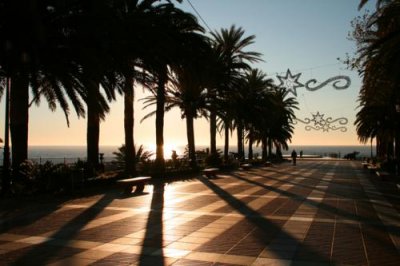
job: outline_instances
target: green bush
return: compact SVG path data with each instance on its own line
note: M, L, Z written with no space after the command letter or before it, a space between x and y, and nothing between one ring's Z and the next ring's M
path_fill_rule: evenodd
M29 160L27 160L21 164L19 168L18 175L14 175L12 182L12 189L14 193L18 195L25 194L52 193L58 193L71 191L82 185L84 180L84 170L87 164L83 161L78 161L75 165L71 166L64 164L53 164L52 162L48 161L41 165Z
M212 154L208 155L205 159L206 166L218 167L222 165L222 159L219 153L215 153L217 154Z

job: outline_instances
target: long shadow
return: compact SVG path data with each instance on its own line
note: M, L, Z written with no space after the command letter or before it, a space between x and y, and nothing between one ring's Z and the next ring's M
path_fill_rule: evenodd
M60 209L64 203L83 196L88 197L96 195L104 192L100 192L98 188L102 188L94 185L91 189L85 189L84 193L80 193L83 191L73 191L70 193L64 195L60 195L56 197L52 194L36 195L5 198L0 198L0 233L6 233L7 231L16 227L21 227L29 225ZM109 183L105 184L109 187Z
M163 219L164 197L164 188L165 184L161 181L156 181L153 185L153 193L151 203L151 209L149 213L146 226L146 230L142 246L142 250L140 256L139 265L158 265L162 266L165 265L164 259L163 248ZM154 252L158 251L157 255L153 256L149 255Z
M98 214L102 212L104 208L110 204L114 199L116 195L106 194L101 198L93 205L81 213L73 219L67 223L58 230L53 235L49 236L48 240L41 243L37 245L31 249L26 253L20 257L13 263L10 265L46 265L49 260L70 241L73 240L75 235L86 225L95 218ZM38 254L43 254L42 256L38 256ZM34 262L31 258L35 258ZM62 243L60 245L60 238Z
M264 175L257 172L255 172L258 176L266 178L277 181L280 183L287 183L295 185L299 185L306 188L315 188L311 186L291 181L291 179L290 178L284 179L277 178L269 175ZM300 174L294 175L295 174L290 174L290 175L306 179L313 179L321 181L319 180L321 179L317 179L310 176L304 176ZM277 171L273 171L274 173L282 175L283 173ZM285 175L289 175L287 174L285 173ZM272 172L271 170L270 172Z
M56 211L60 208L60 204L56 203L45 204L45 206L41 203L34 204L32 209L32 202L25 203L30 207L24 206L18 211L14 210L20 207L15 206L13 211L9 210L2 213L0 217L0 233L5 233L9 230L18 227L26 226Z
M283 183L294 184L292 185L299 186L305 188L311 188L311 189L323 192L325 192L325 190L324 189L320 189L314 186L308 185L303 184L298 182L292 182L294 181L280 179L272 176L266 175L261 175L263 174L259 175L259 176L263 177ZM322 179L318 178L320 179L310 176L303 176L300 174L301 175L296 175L296 177L300 177L310 180L308 179L313 179L318 181L322 181ZM341 191L335 190L337 191L329 191L329 193L338 196L346 196L346 194L339 192ZM275 173L281 173L279 172L275 171ZM289 175L287 174L285 173L285 175ZM338 184L336 185L340 185L342 184ZM345 186L347 185L343 185L341 186Z
M279 236L291 243L295 243L299 248L301 245L303 251L310 255L315 261L329 263L331 258L327 258L303 244L289 234L284 231L279 227L264 217L258 212L249 207L244 203L240 200L236 198L226 191L203 177L199 177L198 179L211 190L222 199L227 202L230 206L246 217L247 221L248 220L258 228L264 232L273 231L279 232ZM285 259L289 259L287 252L283 249L274 249L273 252L280 258ZM264 241L267 246L269 243L268 241Z
M357 221L362 218L358 216L348 212L340 210L331 206L327 205L322 202L317 202L313 200L308 199L307 197L301 196L291 192L284 190L271 186L266 185L237 175L230 175L235 178L243 181L263 188L280 194L288 197L289 198L296 200L316 208L321 208L325 210L330 212L335 213L345 218Z
M355 197L350 199L358 200L360 199L369 202L368 195L367 197L365 189L361 186L361 189L355 188L351 188L351 184L344 184L339 182L335 182L335 180L331 180L330 183L340 187L338 187L332 191L330 189L329 194L335 195L341 197L349 197L348 193L345 193L345 191L341 192L340 189L341 186L345 187L347 191L351 191L356 193L360 192L363 193L365 198L359 198ZM347 166L339 171L336 170L336 173L348 173L348 171L355 171L359 170L352 167ZM259 175L261 176L270 179L279 181L283 181L280 179L265 175ZM297 186L307 187L306 185L299 183L294 183L290 181L286 181L284 182L288 182ZM391 195L388 195L384 192L380 191L384 198L388 200L389 196ZM322 180L314 177L308 176L304 178L310 179L311 178L317 180ZM370 180L370 176L364 173L364 177ZM395 219L398 217L394 215L392 216L387 214L387 216L391 217L391 218ZM286 175L291 175L295 176L293 174L289 174L283 171L282 173ZM272 172L280 174L281 172L274 170L276 171L270 171ZM325 191L314 187L313 189L320 191ZM379 188L374 185L374 187L378 192ZM394 196L396 198L395 200L400 198L400 197ZM300 175L295 175L298 177L303 177ZM374 203L378 205L380 204Z
M396 235L400 235L400 230L398 226L392 225L384 225L380 219L377 221L367 221L364 217L342 210L336 208L328 205L322 202L317 202L302 196L283 190L270 186L236 175L231 174L231 176L238 179L246 182L266 189L280 194L288 197L297 201L301 201L308 205L316 208L320 208L327 211L338 215L344 218L355 221L355 222L359 222L363 224L370 225L380 230L385 229L390 233Z

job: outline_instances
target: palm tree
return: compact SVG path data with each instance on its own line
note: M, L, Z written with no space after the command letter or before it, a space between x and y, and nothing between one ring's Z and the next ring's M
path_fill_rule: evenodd
M257 52L244 50L250 45L254 43L255 36L251 35L247 37L244 37L244 31L241 27L237 28L234 24L228 29L223 29L219 32L216 31L211 33L213 40L213 46L223 67L223 74L221 76L216 88L209 93L215 97L229 102L229 96L231 95L235 85L243 70L249 69L248 63L261 61L261 54ZM216 121L210 119L211 145L210 149L211 153L216 152L216 143L215 139L216 129ZM211 106L210 117L216 117L216 107ZM226 115L225 122L229 123ZM240 123L238 132L241 132ZM228 129L229 125L224 127Z
M173 81L173 86L170 92L171 97L167 97L167 109L177 106L181 109L181 117L186 119L186 123L188 147L188 153L190 164L192 168L196 168L195 140L194 127L194 119L202 116L206 116L206 97L207 97L204 86L202 86L196 75L196 71L192 71L188 68L175 69L176 76Z
M153 4L157 1L119 1L120 3L116 8L119 14L118 26L113 30L116 35L115 39L120 41L118 43L114 42L113 53L117 59L115 60L120 64L116 65L121 79L121 88L119 92L124 95L124 131L125 135L124 154L124 167L126 175L134 175L136 171L135 155L136 151L134 140L134 98L135 100L134 86L135 82L138 83L146 84L146 75L140 73L140 69L144 69L140 55L145 53L141 47L146 47L149 37L148 35L150 22L154 19L155 14Z
M268 116L268 112L272 104L270 94L268 90L270 88L273 81L271 79L267 79L265 73L258 69L251 69L245 73L245 75L241 82L241 84L238 88L238 102L242 103L237 116L237 120L241 122L247 132L247 138L249 145L249 159L252 159L252 147L255 137L257 129L262 122L261 120ZM238 143L243 146L245 143ZM244 156L242 148L242 157Z
M108 101L115 99L114 91L119 85L116 72L116 65L115 48L113 45L114 39L119 36L115 34L115 26L119 26L118 11L115 5L115 1L108 0L96 1L81 1L77 6L79 10L74 15L75 26L73 29L71 45L77 60L82 69L82 82L86 88L87 94L86 100L88 117L87 118L87 159L90 166L97 168L99 161L99 147L100 121L105 119L105 115L109 110Z
M192 38L197 38L198 33L203 31L194 16L181 10L176 8L171 2L167 4L161 4L157 6L157 19L153 22L155 35L147 47L147 55L143 59L146 69L153 75L155 87L149 89L156 95L156 157L156 165L160 173L164 173L164 152L163 148L164 140L163 134L165 106L166 100L166 84L169 79L168 74L172 66L181 63L188 55L186 51L191 43Z
M363 85L359 97L361 109L357 115L356 125L359 138L362 142L366 142L370 138L377 137L378 142L385 145L377 145L377 148L381 148L384 150L377 150L378 154L393 155L392 148L386 148L389 146L395 146L395 157L400 159L400 126L397 121L399 120L399 113L397 109L400 105L400 100L399 85L400 53L398 48L400 44L400 36L399 32L400 22L398 15L400 11L400 2L395 0L377 2L377 10L371 15L355 21L354 28L353 37L357 43L358 49L357 56L353 63L352 67L359 67L359 71L363 78ZM375 110L380 114L384 109L385 115L380 117L377 121L371 120L371 110ZM361 8L367 1L360 1ZM386 133L382 133L383 128Z
M135 148L136 153L135 151L134 157L135 163L144 162L148 161L153 155L154 154L150 151L146 151L143 146L144 145L140 145L139 148ZM115 155L116 162L121 166L125 168L126 160L127 157L126 154L128 152L125 145L124 144L118 148L118 151L112 153Z
M178 66L174 67L174 74L172 81L173 86L171 88L167 93L171 96L167 96L167 110L177 105L181 110L182 118L186 118L189 160L192 168L196 168L195 140L194 131L194 119L207 116L207 98L206 83L208 74L207 65L208 60L204 60L208 57L202 55L200 48L193 56L189 57L191 62Z
M29 114L28 110L30 105L29 98L29 87L31 87L34 97L33 102L40 103L40 96L45 96L51 110L55 110L58 102L64 112L68 122L68 118L70 110L66 95L71 101L78 116L84 115L84 110L81 101L85 94L80 83L74 76L79 70L76 63L69 58L69 53L65 50L67 37L62 14L65 10L63 3L58 2L51 6L41 1L0 1L0 43L4 50L0 55L1 73L2 78L10 78L11 82L10 105L11 132L13 163L14 173L18 173L18 167L27 158L28 142L28 122Z
M298 103L294 97L288 97L288 93L286 89L282 88L272 87L273 103L274 101L271 117L270 138L275 145L276 148L280 148L283 147L286 151L288 148L287 142L291 140L291 135L292 137L294 127L293 122L296 118L294 112L295 109L299 109L297 108Z

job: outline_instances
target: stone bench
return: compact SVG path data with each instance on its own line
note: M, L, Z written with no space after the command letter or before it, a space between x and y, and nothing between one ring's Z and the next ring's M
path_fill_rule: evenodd
M245 163L246 164L241 164L241 168L245 170L249 170L252 166L251 164Z
M375 165L368 165L367 168L369 170L371 174L376 173L377 170L379 170L379 167Z
M390 173L389 173L385 171L376 171L376 175L383 181L386 180L390 177Z
M134 192L135 193L142 193L144 189L145 186L151 178L150 176L139 176L141 177L136 177L125 179L117 180L117 185L121 187L123 187L125 193L128 194L132 193L132 190L135 185L136 188Z
M204 168L206 169L202 169L204 170L202 171L204 175L206 175L207 178L215 178L217 173L219 170L219 168Z
M373 165L367 162L362 162L362 165L364 169L368 169L368 166Z

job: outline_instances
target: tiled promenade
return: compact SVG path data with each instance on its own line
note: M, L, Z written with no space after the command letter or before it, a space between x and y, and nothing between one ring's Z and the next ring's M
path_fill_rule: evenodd
M200 176L192 180L163 185L147 186L144 195L123 198L120 191L112 188L100 194L67 201L59 204L43 203L30 203L20 209L7 212L1 210L0 227L0 265L400 265L400 193L392 183L378 180L361 168L360 162L338 161L299 161L297 166L284 164L273 167L263 167L217 175L218 178L209 180Z

